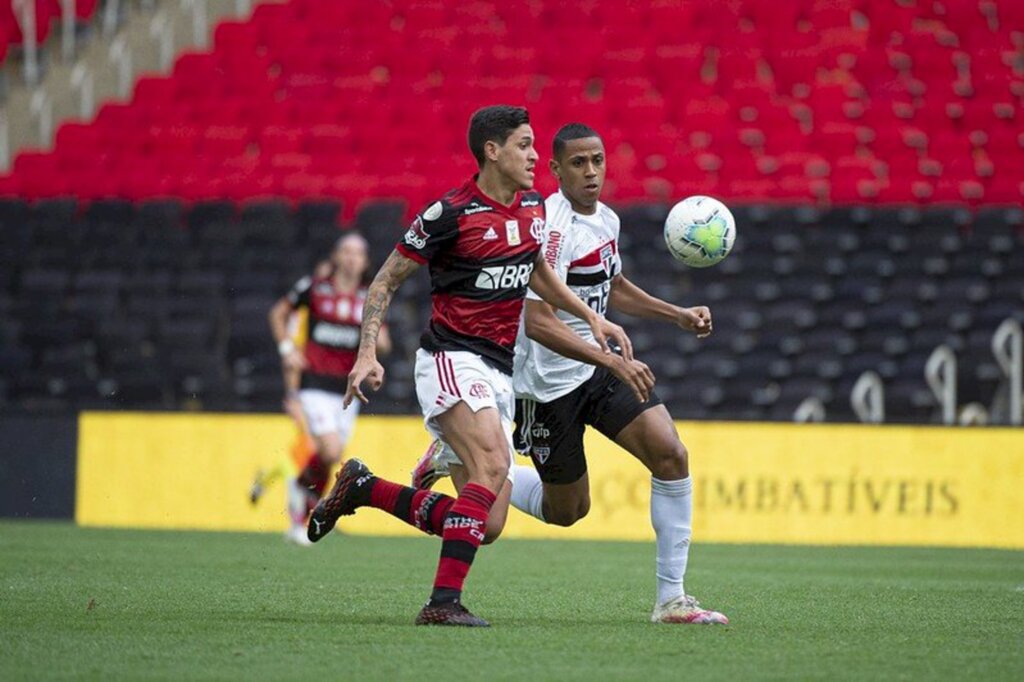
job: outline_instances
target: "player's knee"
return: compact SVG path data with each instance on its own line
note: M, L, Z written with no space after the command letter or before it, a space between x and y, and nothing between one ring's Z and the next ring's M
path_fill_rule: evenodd
M684 444L677 439L673 439L658 448L651 460L651 474L657 478L665 480L678 480L688 476L688 452Z
M341 455L344 448L339 438L330 436L316 438L316 455L323 463L334 465L341 461Z
M499 487L509 475L509 455L505 443L499 445L485 446L481 449L480 456L477 466L478 475L482 482L489 487L495 486Z
M325 442L320 445L317 450L318 457L327 464L334 465L341 461L343 449L340 443Z
M585 496L576 500L571 504L544 509L545 522L556 526L567 527L571 526L585 517L589 513L590 507L590 500L589 496Z

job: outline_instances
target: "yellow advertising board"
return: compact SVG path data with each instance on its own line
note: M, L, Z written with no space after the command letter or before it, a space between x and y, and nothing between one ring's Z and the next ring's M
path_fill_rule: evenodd
M811 544L867 544L999 547L1024 549L1024 429L998 429L769 423L681 422L677 426L689 449L695 487L694 541ZM272 489L255 508L247 500L253 473L287 459L296 429L286 417L274 415L87 413L80 416L76 512L78 524L96 526L277 531L286 527L283 486ZM593 502L590 515L571 529L549 527L513 510L505 536L641 540L653 538L648 513L650 484L645 468L616 446L591 430L586 438ZM347 454L364 459L377 474L402 482L429 441L420 421L412 417L362 417ZM365 510L339 524L347 533L413 536L417 532L381 512Z

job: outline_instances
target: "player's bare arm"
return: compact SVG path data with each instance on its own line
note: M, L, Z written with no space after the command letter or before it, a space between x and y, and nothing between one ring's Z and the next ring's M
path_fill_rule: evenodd
M294 374L304 369L306 364L303 356L288 333L288 318L295 311L287 297L282 297L272 307L268 315L268 319L272 333L282 359L283 370L285 374L286 389L290 388L288 384L288 374Z
M621 348L622 356L628 360L633 360L632 344L624 330L619 326L604 319L577 297L553 271L542 255L538 254L534 269L530 279L529 286L540 298L551 305L585 321L591 328L597 342L605 353L611 353L607 339L609 338Z
M344 403L346 407L357 397L363 403L369 402L361 388L362 383L368 380L372 390L377 391L383 383L384 369L377 359L378 345L386 312L396 290L420 265L395 250L389 256L369 287L364 305L358 356L349 377Z
M596 366L605 367L630 388L641 402L647 402L656 380L653 373L646 364L635 359L629 361L617 354L604 352L582 338L556 315L555 309L545 302L528 299L525 304L524 315L524 329L526 336L565 357Z
M376 351L378 355L389 355L393 347L389 329L387 325L382 325L380 329L376 345Z
M698 338L705 338L713 332L711 312L707 306L683 307L677 306L652 296L621 274L612 279L609 302L609 306L619 312L632 316L666 321L674 324L687 331L694 332Z

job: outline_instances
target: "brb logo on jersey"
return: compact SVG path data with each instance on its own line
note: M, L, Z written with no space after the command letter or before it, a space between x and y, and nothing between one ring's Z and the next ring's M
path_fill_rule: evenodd
M515 289L527 286L533 269L533 263L526 264L486 267L481 270L475 282L476 288L491 291L502 289Z

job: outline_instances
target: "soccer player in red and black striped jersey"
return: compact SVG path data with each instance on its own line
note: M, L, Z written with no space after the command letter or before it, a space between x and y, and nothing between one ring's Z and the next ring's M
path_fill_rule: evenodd
M344 449L352 434L360 405L343 405L348 374L355 364L366 293L364 278L369 264L366 239L354 232L339 239L331 254L329 270L325 273L303 278L270 310L269 321L280 352L285 373L297 371L301 373L296 397L301 406L306 426L314 441L315 449L296 478L288 481L288 509L292 524L285 537L296 544L310 544L305 529L309 513L319 500L327 486L331 468L341 461ZM303 350L297 348L288 331L288 318L298 307L307 309L307 337ZM377 339L378 351L388 353L391 343L385 327Z
M550 304L586 321L599 344L607 351L609 337L631 354L630 342L619 327L603 320L560 281L539 253L545 230L544 202L532 189L537 155L526 109L495 105L477 111L471 119L468 136L470 148L478 163L480 173L421 212L373 281L367 295L358 359L350 374L346 399L366 401L361 385L366 380L374 391L382 385L384 370L376 358L376 341L385 312L398 286L421 265L429 266L432 286L432 316L418 352L415 371L417 394L428 430L447 444L457 460L450 463L458 498L396 484L374 476L359 460L349 460L331 490L310 517L309 538L316 542L331 529L339 517L364 506L376 507L427 533L442 536L441 554L431 597L416 619L417 624L488 626L487 622L471 614L461 603L462 587L479 545L496 539L504 526L511 490L513 395L511 381L514 349L527 286Z

